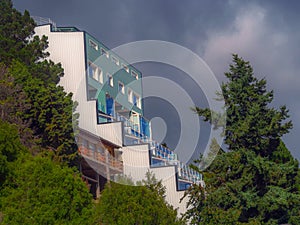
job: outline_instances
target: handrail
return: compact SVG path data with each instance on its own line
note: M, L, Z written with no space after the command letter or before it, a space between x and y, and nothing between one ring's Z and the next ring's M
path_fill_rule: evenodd
M108 153L107 154L96 151L88 148L84 146L79 146L79 153L84 156L90 157L99 162L105 163L106 164L121 171L123 170L123 162L115 158Z
M110 119L113 121L120 121L124 123L124 130L125 134L136 137L139 143L148 143L150 146L150 157L151 157L160 161L165 165L177 165L177 170L178 176L180 179L195 183L198 183L202 181L202 174L195 171L178 160L177 154L172 150L151 139L140 133L135 124L127 118L119 113L115 113L115 117L105 114L98 112L98 114L105 118Z

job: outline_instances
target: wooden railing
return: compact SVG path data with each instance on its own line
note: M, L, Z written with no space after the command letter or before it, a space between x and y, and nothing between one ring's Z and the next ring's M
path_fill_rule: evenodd
M119 160L118 160L111 155L110 154L108 151L101 153L102 152L98 152L83 146L80 146L79 148L79 152L82 156L86 156L95 160L99 162L101 162L108 165L114 169L116 169L120 171L123 171L123 163Z

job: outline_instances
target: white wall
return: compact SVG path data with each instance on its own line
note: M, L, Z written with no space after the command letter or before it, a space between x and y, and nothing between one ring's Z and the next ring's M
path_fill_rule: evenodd
M73 92L73 99L79 103L77 110L80 114L79 123L80 128L105 139L119 146L122 146L122 127L121 123L114 123L97 125L96 109L96 105L95 101L87 101L86 84L84 41L84 32L50 32L50 25L43 26L40 26L35 29L36 35L44 35L48 36L49 45L50 59L56 63L61 62L64 69L65 74L60 83L64 88L66 92ZM124 174L132 177L134 181L138 181L144 179L146 173L149 169L154 172L156 178L163 181L163 184L166 188L166 199L174 208L178 208L178 212L181 213L185 212L186 199L181 203L179 203L180 199L183 195L183 191L177 192L176 188L175 167L171 166L167 167L153 168L150 169L149 160L149 145L138 145L134 146L122 147L123 155L122 155L124 166Z
M166 187L166 199L169 204L173 205L174 208L178 208L178 213L180 214L186 212L186 205L187 201L186 197L180 204L180 199L183 197L184 193L183 191L177 191L176 184L176 180L175 167L173 166L164 167L150 168L149 159L149 145L136 145L134 146L129 146L123 147L123 156L122 154L124 169L124 174L132 178L134 182L143 180L148 170L153 172L158 180L162 180L162 184Z

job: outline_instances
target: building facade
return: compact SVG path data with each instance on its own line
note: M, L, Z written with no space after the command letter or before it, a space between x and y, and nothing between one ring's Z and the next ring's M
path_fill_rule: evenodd
M74 27L56 27L50 24L36 26L35 31L37 35L48 35L49 46L47 50L50 54L50 59L56 63L61 62L65 74L60 83L66 91L74 93L73 100L78 102L77 110L80 114L79 121L79 130L76 139L79 151L82 156L81 169L82 177L87 183L94 197L98 198L106 183L111 180L115 180L125 175L135 182L144 179L147 171L152 171L157 179L161 180L166 189L166 200L183 214L186 210L186 199L180 202L185 190L194 183L202 183L202 175L191 170L179 160L175 152L152 140L151 123L144 117L143 106L142 73L133 66L128 63L87 32L81 31Z

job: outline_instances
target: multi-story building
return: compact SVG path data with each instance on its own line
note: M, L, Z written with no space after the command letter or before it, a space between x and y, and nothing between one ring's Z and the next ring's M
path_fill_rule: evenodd
M102 43L85 31L81 31L74 27L56 27L49 23L36 27L35 31L37 35L48 35L49 46L47 50L50 54L50 59L56 63L61 62L65 74L60 83L66 91L74 93L73 100L78 102L77 110L80 114L77 140L79 151L82 156L81 169L82 176L87 182L94 197L98 198L106 182L122 175L126 175L136 182L144 179L147 171L152 171L158 179L162 179L163 184L166 188L166 200L182 214L186 209L186 200L179 202L185 191L192 183L202 183L202 175L190 170L187 166L180 162L175 152L152 140L151 129L151 123L144 117L143 110L142 73L110 50Z

